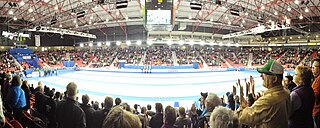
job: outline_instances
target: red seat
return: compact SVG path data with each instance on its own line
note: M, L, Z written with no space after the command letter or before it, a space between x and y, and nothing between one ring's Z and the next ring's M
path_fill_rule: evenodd
M23 126L16 120L11 120L10 122L13 127L16 128L23 128Z
M8 118L5 118L5 126L3 127L8 128L14 128L12 124L6 119Z

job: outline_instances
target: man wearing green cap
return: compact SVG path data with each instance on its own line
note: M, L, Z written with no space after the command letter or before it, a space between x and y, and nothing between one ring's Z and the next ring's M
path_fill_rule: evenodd
M239 119L240 123L248 125L254 128L288 128L288 118L290 110L290 97L289 92L285 91L281 83L282 83L284 69L283 66L274 60L269 60L265 66L261 68L257 68L257 72L261 73L261 77L263 81L263 86L269 89L263 93L265 94L257 100L251 107L247 107L245 103L241 103L241 107L238 109Z

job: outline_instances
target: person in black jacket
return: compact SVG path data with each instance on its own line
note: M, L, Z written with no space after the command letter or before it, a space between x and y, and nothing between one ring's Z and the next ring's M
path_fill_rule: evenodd
M85 115L84 111L80 108L79 104L76 100L76 96L78 92L77 90L77 86L74 82L70 82L67 86L66 97L66 99L59 102L57 108L56 116L57 122L57 128L86 128L86 122Z
M113 106L113 98L111 97L106 97L104 101L104 109L96 111L95 110L94 117L94 121L93 119L94 124L94 128L102 128L103 122L106 117Z
M86 94L84 95L82 95L82 104L80 106L85 113L86 117L86 122L87 128L93 128L93 115L95 111L92 107L88 104L90 99L88 95Z
M31 92L29 88L28 81L25 80L25 82L24 80L21 87L24 92L25 92L26 104L26 105L23 109L23 110L27 110L26 111L30 109L30 100Z

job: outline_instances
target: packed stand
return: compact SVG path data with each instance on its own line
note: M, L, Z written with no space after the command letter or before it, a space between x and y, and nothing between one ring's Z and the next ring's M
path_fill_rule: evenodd
M116 51L118 60L126 60L126 63L129 64L139 65L143 56L144 56L145 51L146 53L146 48L142 47L135 47L131 46L133 47L123 48L118 48Z
M145 49L146 50L146 54L145 63L151 63L153 65L164 65L168 66L173 65L174 61L172 57L172 49L168 47L157 46L153 46ZM177 55L178 57L178 54Z

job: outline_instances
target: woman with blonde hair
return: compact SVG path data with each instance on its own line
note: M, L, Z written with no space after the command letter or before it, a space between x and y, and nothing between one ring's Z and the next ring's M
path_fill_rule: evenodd
M315 99L313 89L311 88L312 80L313 75L311 69L305 66L300 66L296 67L295 72L296 74L294 75L293 82L297 85L296 87L292 89L292 91L290 95L291 99L291 114L288 122L289 128L313 128L313 122L312 113Z
M129 112L124 110L119 106L112 108L108 114L106 118L103 122L103 124L102 128L142 128L141 123L137 115L135 115Z

